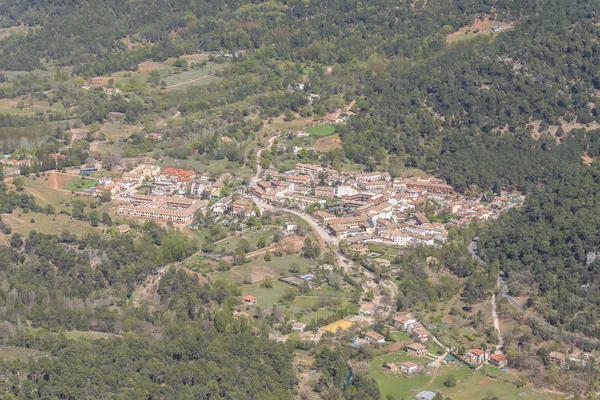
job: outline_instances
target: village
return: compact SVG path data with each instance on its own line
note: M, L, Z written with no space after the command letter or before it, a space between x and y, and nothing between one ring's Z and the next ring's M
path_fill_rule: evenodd
M508 193L504 196L496 196L489 202L469 198L454 192L453 188L440 179L429 176L421 177L392 178L387 172L371 172L339 171L319 165L298 163L293 170L281 173L273 169L265 170L261 179L250 186L252 193L263 202L287 208L296 208L311 214L337 238L350 244L369 243L397 246L435 246L447 241L447 227L465 224L474 219L484 221L497 218L502 211L520 205L524 197L517 193ZM354 246L357 252L368 252L365 246Z
M317 343L333 338L358 351L374 351L369 373L380 382L419 389L416 399L432 399L435 395L428 382L438 382L445 385L451 375L467 381L473 380L472 371L484 371L487 377L507 372L508 358L500 346L455 347L439 336L440 326L431 323L429 315L406 308L398 310L390 302L398 289L393 281L379 279L366 268L351 270L354 263L349 256L365 257L380 267L389 267L394 258L389 255L421 247L442 248L453 228L494 219L507 210L521 205L525 197L516 192L503 192L501 196L470 198L456 191L443 180L429 175L393 177L386 171L366 172L339 170L317 163L296 163L292 169L283 171L273 168L261 169L245 184L232 184L226 177L184 168L164 167L147 159L130 168L105 171L99 163L89 162L80 167L52 172L78 178L71 191L72 195L92 199L104 198L109 212L116 213L118 234L128 234L139 221L150 220L188 230L193 229L200 216L208 216L228 228L226 237L215 242L216 250L198 257L202 264L199 270L210 279L223 278L241 285L242 291L238 305L232 312L233 319L261 318L263 307L269 309L283 305L293 311L271 334L271 340L286 341L295 335L302 341ZM261 230L252 226L268 211L287 216L278 222L279 226L268 226L262 229L282 238L267 240L264 248L254 245L237 261L235 243ZM569 368L573 365L584 366L593 359L589 353L557 348L547 356L557 368ZM333 266L318 260L301 260L302 241L312 236L324 251L329 249L337 259ZM341 285L337 285L335 297L343 298L320 310L314 308L323 294L332 291L332 276L345 277ZM5 174L17 176L24 163L4 158ZM284 296L289 287L305 295L285 302L273 300L273 292ZM229 229L232 220L241 226L244 233ZM355 292L363 295L351 305L349 298ZM490 385L489 378L478 378L477 385ZM374 249L388 248L393 252L384 256ZM298 230L301 220L307 224L302 233ZM256 269L267 275L251 276ZM195 268L194 262L182 264L187 268ZM240 276L238 271L250 271L249 275ZM289 268L289 264L299 264L301 268ZM267 284L274 277L277 282Z

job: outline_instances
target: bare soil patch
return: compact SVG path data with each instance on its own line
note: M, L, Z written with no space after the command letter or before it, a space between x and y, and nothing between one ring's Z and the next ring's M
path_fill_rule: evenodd
M485 387L494 382L491 378L487 377L485 377L480 381L476 384L480 387Z
M588 153L586 152L587 153L583 153L582 157L583 161L586 165L591 165L595 160L595 158L590 157Z
M319 152L328 152L332 150L342 148L342 143L339 135L333 135L328 137L324 137L317 140L313 146L314 149Z
M205 285L209 283L207 278L202 275L202 274L191 270L185 267L183 267L183 270L190 276L194 276L194 275L198 277L198 281L200 285Z

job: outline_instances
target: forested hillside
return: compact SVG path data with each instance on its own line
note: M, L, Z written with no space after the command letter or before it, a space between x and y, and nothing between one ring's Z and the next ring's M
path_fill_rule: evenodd
M596 19L599 3L587 1L572 2L546 1L538 12L520 22L515 30L504 33L492 41L483 37L474 42L456 45L434 58L412 64L402 59L392 61L386 71L366 82L364 112L350 123L342 135L347 156L361 163L382 159L382 147L397 157L389 164L397 164L398 160L410 166L437 171L459 190L465 190L472 184L496 190L501 187L528 189L553 175L556 167L563 169L578 158L574 150L556 149L558 140L564 140L569 148L570 141L562 123L577 122L580 126L599 121L598 100L599 47L595 39L600 32Z
M508 275L511 295L528 297L527 305L533 308L551 323L569 330L595 337L600 336L600 327L599 323L600 307L599 287L600 283L600 262L597 258L600 244L600 204L598 196L600 189L600 169L596 165L565 172L530 195L522 209L514 210L494 224L480 239L481 254L490 262L490 267L497 270L501 267Z
M376 50L387 56L415 57L431 53L443 47L445 34L472 22L476 13L491 13L494 8L500 17L517 18L523 13L531 11L531 6L524 2L515 6L509 3L492 6L468 1L437 0L414 7L409 3L356 1L346 2L340 1L230 2L214 1L190 2L181 0L147 1L128 0L76 1L50 5L43 1L17 2L6 0L1 3L3 25L10 26L22 24L36 28L26 35L16 35L0 45L0 52L5 55L0 63L2 69L33 69L41 66L40 58L54 59L63 64L75 65L81 73L98 74L131 68L144 59L162 60L171 57L203 51L254 49L271 44L280 55L323 62L348 62L369 57ZM123 42L124 38L142 46L130 48Z
M140 399L157 398L180 399L200 398L211 399L293 399L290 389L296 380L291 364L291 353L285 345L270 343L263 338L246 333L234 333L220 334L215 331L175 328L161 341L131 337L90 342L84 341L71 341L48 334L40 334L37 341L28 343L29 347L47 352L49 357L25 363L0 360L0 390L10 398L119 399ZM15 371L24 370L30 371L26 379L19 380ZM28 342L28 337L20 337L14 339L21 344Z

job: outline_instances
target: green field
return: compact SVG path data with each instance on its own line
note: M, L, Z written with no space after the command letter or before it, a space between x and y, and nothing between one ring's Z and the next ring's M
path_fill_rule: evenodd
M263 309L269 309L280 301L289 285L282 282L274 280L272 288L267 288L261 287L259 283L241 287L242 294L244 295L248 294L257 297L257 306Z
M81 178L74 181L66 185L65 188L66 190L75 191L83 189L86 189L94 187L98 185L98 180L94 179L85 178Z
M305 131L310 134L317 137L324 137L332 135L335 131L335 127L333 125L327 124L322 124L324 125L319 125L306 129Z

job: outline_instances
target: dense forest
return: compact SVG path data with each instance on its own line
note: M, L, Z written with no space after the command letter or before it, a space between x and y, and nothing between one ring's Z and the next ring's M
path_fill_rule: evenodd
M600 337L600 302L598 287L600 283L600 263L597 254L600 244L600 205L597 197L600 187L600 168L595 164L589 167L584 167L564 172L528 197L523 208L512 211L495 223L481 236L480 247L483 257L489 261L490 268L498 271L501 267L508 275L508 287L513 296L528 296L528 305L554 325L595 337Z
M364 92L366 99L361 105L363 112L351 121L342 133L346 155L357 162L368 163L389 161L390 166L400 163L438 172L459 190L466 191L472 184L488 189L511 188L528 189L552 176L555 166L563 167L577 159L573 150L555 149L559 140L569 142L568 123L579 123L581 127L599 121L597 103L599 47L595 40L599 33L596 17L598 9L597 2L582 1L574 2L547 1L538 14L519 23L516 28L493 39L482 37L467 44L460 43L448 48L437 57L411 63L401 58L392 60L386 70L366 82ZM392 157L387 158L385 148Z
M181 399L199 398L210 399L293 399L291 388L297 380L291 365L292 354L284 344L272 343L248 333L235 333L219 334L214 329L184 328L172 328L162 341L130 336L115 339L92 341L75 341L51 334L37 334L35 342L26 336L15 337L15 343L27 343L29 348L45 352L50 356L23 363L1 360L0 365L0 388L5 398L120 399L141 399L158 398ZM24 369L30 371L26 379L20 379L15 372Z

